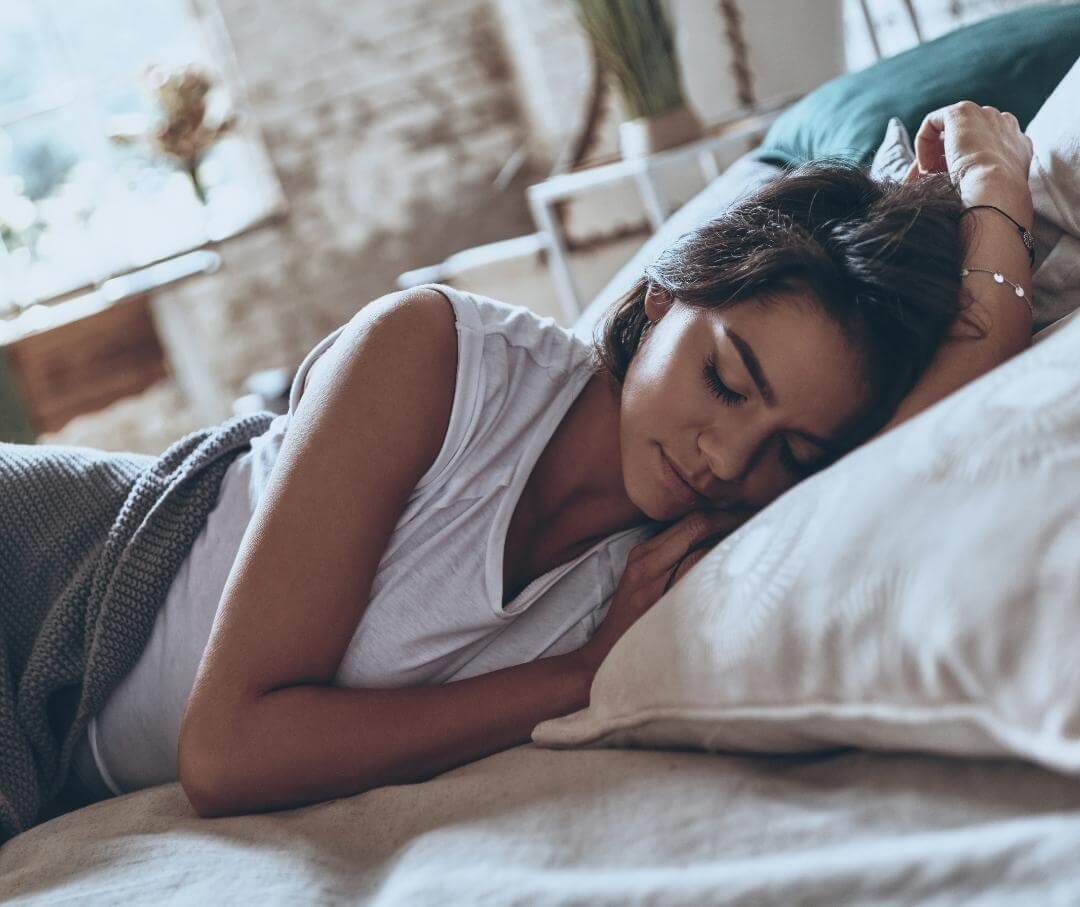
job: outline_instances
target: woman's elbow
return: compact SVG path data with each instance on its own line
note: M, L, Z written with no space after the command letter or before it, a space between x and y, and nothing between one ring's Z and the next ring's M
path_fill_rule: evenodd
M194 811L198 817L205 819L226 817L237 814L223 802L215 789L207 786L193 784L190 779L182 776L180 780L181 785Z
M199 734L186 720L181 729L177 753L178 781L196 813L203 818L215 818L239 814L241 810L235 798L235 785L228 770L231 762L235 763L235 759L230 760L222 751L223 739L216 734L207 742L206 734Z
M189 754L180 756L178 763L179 783L197 815L202 818L217 818L236 814L236 810L227 801L226 796L227 788L219 768L207 760Z

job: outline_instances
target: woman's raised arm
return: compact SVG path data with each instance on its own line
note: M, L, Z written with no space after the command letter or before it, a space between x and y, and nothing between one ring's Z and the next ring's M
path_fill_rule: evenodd
M965 205L995 205L1030 230L1033 218L1032 198L1028 186L1028 171L1033 151L1014 115L965 101L928 114L916 137L917 158L908 179L917 179L920 173L947 171L958 186ZM963 335L945 341L923 375L879 434L891 429L1031 345L1032 316L1023 298L1017 297L1009 283L996 283L989 273L976 272L963 279L963 291L971 300L970 314L987 332L981 339ZM968 234L964 267L988 269L1002 274L1030 294L1032 290L1030 259L1014 224L996 210L979 209L969 212L964 219Z

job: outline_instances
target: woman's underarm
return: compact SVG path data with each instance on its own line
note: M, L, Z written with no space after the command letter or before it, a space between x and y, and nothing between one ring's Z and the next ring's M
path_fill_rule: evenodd
M960 338L946 340L911 392L902 400L893 417L877 434L882 434L1027 348L1031 342L1032 320L1028 305L1008 283L997 284L989 274L976 273L963 278L962 290L972 301L968 313L985 331L985 337L974 337L972 329L957 322L950 335ZM1011 281L1022 286L1029 297L1032 292L1031 268L1028 255L1014 225L997 211L979 208L966 214L964 219L969 238L963 266L998 271ZM965 204L993 203L1030 228L1033 216L1030 194L1017 193L1011 198L984 202L971 193L965 196Z

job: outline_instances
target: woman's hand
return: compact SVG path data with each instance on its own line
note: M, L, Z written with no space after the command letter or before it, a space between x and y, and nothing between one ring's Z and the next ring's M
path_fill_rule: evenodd
M619 638L666 593L669 588L707 554L711 548L749 518L754 511L695 510L631 550L624 571L604 619L588 642L575 653L593 675Z
M1028 175L1033 152L1032 141L1022 132L1015 115L989 106L980 106L971 101L962 101L933 111L924 118L914 141L916 157L906 177L910 182L927 173L947 172L966 204L994 204L1004 209L1020 222L1028 225L1032 222L1031 198L1028 186Z

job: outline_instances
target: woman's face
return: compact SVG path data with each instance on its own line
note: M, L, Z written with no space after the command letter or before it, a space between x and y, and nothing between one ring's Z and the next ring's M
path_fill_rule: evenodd
M620 442L625 488L633 503L653 519L670 522L695 509L759 509L835 456L828 444L848 430L870 404L870 389L860 353L805 291L775 295L767 304L747 301L721 311L692 307L650 286L645 302L646 314L654 322L632 360L623 385L620 416ZM672 476L665 465L665 456L702 495L696 497Z

